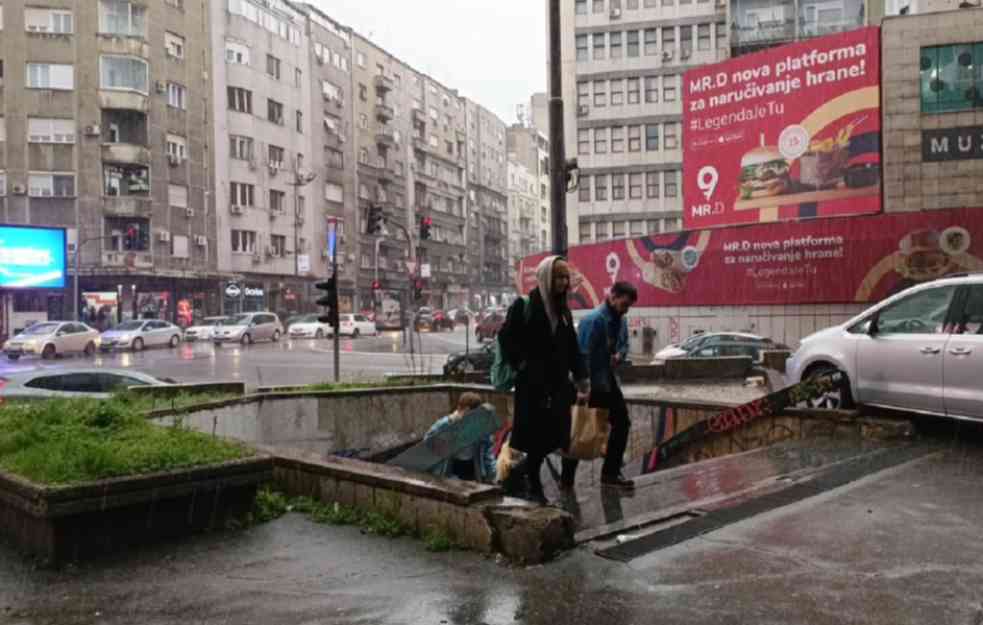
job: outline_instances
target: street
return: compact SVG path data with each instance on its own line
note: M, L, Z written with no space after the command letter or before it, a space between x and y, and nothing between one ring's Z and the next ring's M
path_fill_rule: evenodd
M333 339L317 340L296 340L282 339L277 343L257 343L249 346L229 345L217 347L209 342L182 343L177 348L150 349L140 352L124 351L98 354L94 357L65 356L49 362L38 358L25 358L15 362L0 359L0 377L6 372L37 368L71 369L93 367L131 369L180 382L244 381L249 387L330 382L334 380L333 365ZM417 334L416 353L412 356L401 332L385 332L376 337L341 338L341 379L346 382L381 380L385 375L395 373L440 373L448 354L463 350L469 341L471 349L481 349L472 334L468 338L462 325L453 332Z

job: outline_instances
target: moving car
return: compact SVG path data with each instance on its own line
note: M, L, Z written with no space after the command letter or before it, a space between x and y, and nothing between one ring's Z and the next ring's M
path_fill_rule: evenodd
M453 353L449 355L443 369L444 375L490 371L494 358L494 344L490 343L479 349L474 351Z
M803 339L799 348L787 361L786 376L789 383L804 381L823 373L839 370L847 377L843 388L822 398L819 404L828 407L849 407L856 403L919 413L965 419L983 420L983 302L983 273L954 276L917 285L889 298L842 324L823 330Z
M275 314L267 312L253 312L237 315L226 320L214 330L212 340L217 345L233 342L237 342L246 345L251 344L257 341L270 340L277 343L283 333L283 328L278 318Z
M39 369L7 373L0 377L0 397L7 399L22 398L26 399L41 398L80 397L107 398L115 392L121 391L133 386L165 386L174 382L132 370L101 368L87 368L85 369Z
M473 314L468 309L462 308L454 309L447 312L447 316L457 324L468 324L471 319Z
M210 340L215 328L228 318L224 316L218 316L216 317L207 317L197 324L187 328L184 332L184 341Z
M433 312L431 326L433 330L438 332L443 330L447 330L453 332L455 328L455 321L442 310L437 310Z
M374 336L378 334L376 324L363 315L359 314L341 314L339 317L340 326L339 335L347 335L356 338L363 335L370 336Z
M180 327L163 320L150 319L152 320L133 320L124 322L105 332L101 335L100 351L106 352L116 349L131 349L135 351L140 351L148 347L166 346L177 347L181 341L182 331Z
M52 359L61 354L73 353L94 354L100 341L99 332L83 323L77 322L51 321L37 323L24 330L6 342L3 349L9 360L18 360L21 356L38 355L45 359Z
M690 337L680 344L667 346L655 354L653 364L663 364L667 359L676 358L696 357L751 356L755 362L761 362L761 351L788 349L785 345L775 342L768 338L753 334L732 332L698 334Z
M476 331L476 336L479 342L489 339L495 338L505 322L506 316L504 312L493 312L489 314L479 322Z
M318 320L319 314L310 314L299 317L288 326L288 333L291 339L302 339L307 338L320 339L333 336L334 332L333 326L327 323L322 323Z
M414 326L417 331L430 330L432 329L433 321L433 310L429 307L420 307L417 312L414 319Z

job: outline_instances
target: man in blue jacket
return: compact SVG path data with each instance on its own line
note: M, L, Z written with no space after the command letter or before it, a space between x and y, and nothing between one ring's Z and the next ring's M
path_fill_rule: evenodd
M631 489L635 484L622 475L623 457L626 449L630 426L630 422L624 398L615 375L615 369L627 359L629 346L627 322L625 317L630 308L637 300L637 290L631 283L618 282L613 285L605 302L582 319L579 325L578 337L580 349L587 363L591 384L589 406L608 410L611 427L601 478L602 486ZM578 461L564 458L561 481L561 488L568 490L573 488Z

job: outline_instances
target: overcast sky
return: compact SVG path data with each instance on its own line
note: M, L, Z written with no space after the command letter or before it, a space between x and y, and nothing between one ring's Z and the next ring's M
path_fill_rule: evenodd
M546 10L544 0L313 0L326 14L363 35L410 65L490 109L508 124L516 121L516 104L528 104L531 93L546 90Z

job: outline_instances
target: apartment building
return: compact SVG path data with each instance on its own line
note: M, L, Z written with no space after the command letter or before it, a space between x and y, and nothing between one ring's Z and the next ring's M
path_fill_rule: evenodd
M211 94L208 88L208 16L199 3L170 0L151 3L120 0L12 0L0 6L0 53L3 89L0 104L0 201L3 223L63 227L68 230L70 268L79 253L80 313L88 322L105 327L132 317L158 317L182 323L218 311L217 230L211 203ZM0 295L0 334L8 335L30 322L73 317L75 306L71 280L66 290L21 289Z
M520 162L510 159L508 163L509 186L508 191L508 260L510 280L514 281L518 262L524 257L541 251L538 223L538 216L541 201L539 196L540 190L539 177Z
M515 292L510 277L508 254L508 166L505 123L489 110L470 100L466 100L467 116L467 173L469 213L468 240L473 283L471 304L477 306L497 304Z
M774 46L819 36L851 30L867 25L871 12L876 15L883 14L884 3L864 0L730 0L728 7L728 22L731 26L731 52L734 57Z
M544 131L535 126L514 125L507 130L507 147L509 160L519 163L534 177L536 201L536 208L530 216L532 233L529 243L534 253L551 248L551 213L549 141Z
M581 173L579 189L568 197L567 218L569 244L678 230L682 227L681 78L688 69L727 58L729 52L726 21L726 4L721 0L576 0L564 3L561 17L562 39L565 142L568 157L577 157Z

